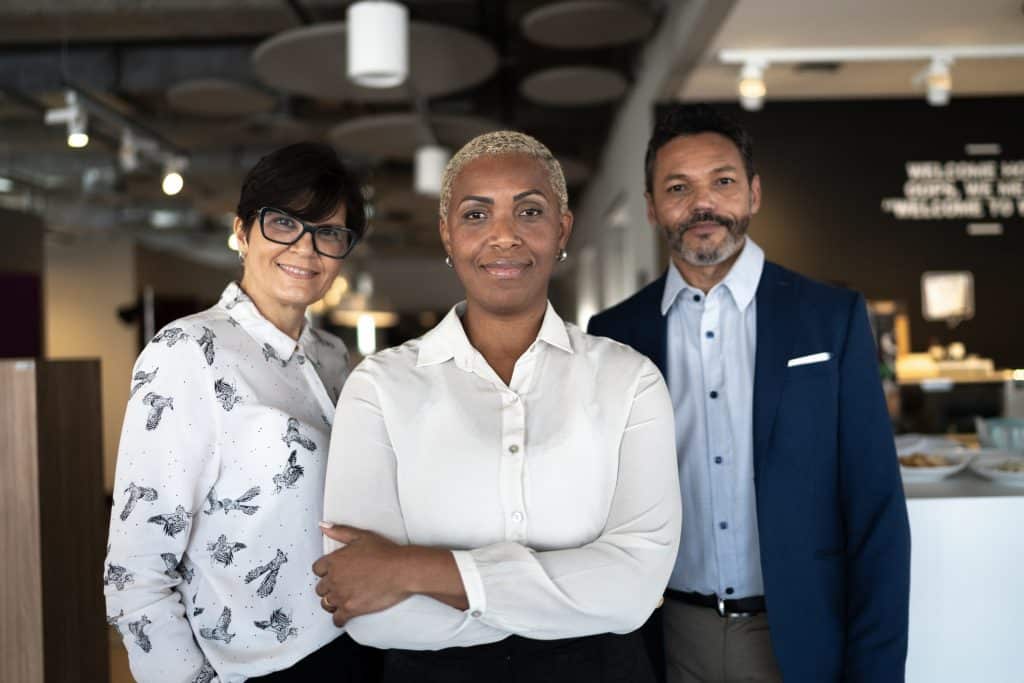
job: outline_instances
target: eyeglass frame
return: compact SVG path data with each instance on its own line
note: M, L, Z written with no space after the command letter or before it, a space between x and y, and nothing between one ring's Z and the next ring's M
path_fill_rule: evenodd
M361 237L356 231L342 225L316 225L302 220L287 211L271 206L264 206L257 211L257 218L261 235L270 242L289 246L295 244L303 238L305 234L310 233L313 248L316 253L325 257L340 260L346 258L360 241ZM296 238L288 243L268 237L264 228L264 217L267 212L275 212L286 216L302 226L302 230ZM350 235L351 241L348 247L342 255L338 256L325 253L317 247L316 234L321 230L329 227L335 229L341 229Z

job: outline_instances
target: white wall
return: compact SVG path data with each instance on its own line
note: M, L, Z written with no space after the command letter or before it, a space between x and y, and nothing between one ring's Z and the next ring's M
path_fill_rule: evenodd
M130 384L130 375L137 353L137 327L122 323L115 312L118 308L135 300L134 242L124 238L78 239L71 243L49 238L45 246L44 297L45 356L50 359L73 358L99 358L101 363L104 469L104 482L107 491L112 488L117 446Z

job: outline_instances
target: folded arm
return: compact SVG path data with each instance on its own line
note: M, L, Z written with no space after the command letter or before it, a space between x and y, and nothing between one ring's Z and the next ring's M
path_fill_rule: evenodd
M679 538L680 512L672 410L665 383L653 365L648 366L638 385L619 449L619 473L605 528L599 537L582 547L537 552L519 543L505 542L467 551L408 547L406 569L396 571L387 608L347 620L348 631L357 641L382 647L429 649L496 641L509 634L548 639L636 629L657 605L673 564ZM396 489L396 463L373 384L357 372L346 385L337 415L328 468L325 518L374 531L396 544L409 545ZM342 599L325 585L322 595ZM329 552L340 547L330 539L325 546ZM356 541L338 553L342 555L360 544Z

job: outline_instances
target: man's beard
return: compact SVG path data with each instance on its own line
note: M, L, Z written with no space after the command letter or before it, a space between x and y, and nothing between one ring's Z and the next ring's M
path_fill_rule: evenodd
M705 211L693 213L687 221L674 228L662 227L667 237L668 245L672 253L678 255L687 263L694 266L708 266L721 264L737 253L743 245L745 236L748 229L751 216L749 214L735 219ZM699 246L693 250L685 245L684 236L688 229L702 223L716 223L726 228L727 235L716 245Z

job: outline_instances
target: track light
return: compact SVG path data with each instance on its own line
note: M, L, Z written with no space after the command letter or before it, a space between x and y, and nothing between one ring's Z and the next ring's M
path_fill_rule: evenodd
M130 128L125 128L122 132L118 156L120 166L123 171L130 174L139 168L139 146L136 141L136 137Z
M738 92L741 106L747 111L756 111L762 109L766 92L764 77L765 62L751 61L745 63L741 71L738 87Z
M932 60L925 77L927 102L932 106L945 106L949 104L952 86L952 80L950 68L953 59L938 57Z
M87 113L79 101L77 95L74 91L68 90L65 94L65 107L46 111L44 120L47 125L66 124L67 128L67 143L70 148L82 148L88 145L89 139L87 132L88 118Z
M1024 44L1007 44L1003 45L949 45L878 47L873 46L828 48L824 47L748 49L726 49L717 53L720 63L741 66L741 73L738 88L741 106L749 110L761 109L765 94L763 71L768 65L812 63L883 62L930 62L929 66L911 80L916 85L925 84L927 102L933 106L944 106L950 101L952 86L950 67L955 60L1024 58Z
M172 196L177 194L183 189L184 181L181 172L185 169L187 162L184 158L171 156L166 160L164 170L164 174L161 187L163 192L167 195Z

